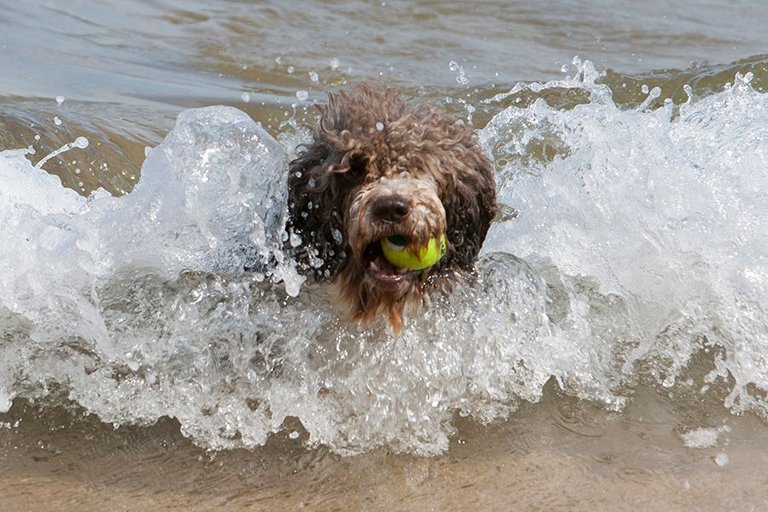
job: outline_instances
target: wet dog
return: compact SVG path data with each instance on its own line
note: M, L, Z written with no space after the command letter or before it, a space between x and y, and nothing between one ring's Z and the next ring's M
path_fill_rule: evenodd
M289 231L303 241L296 256L301 268L334 283L354 319L367 321L379 314L386 314L396 332L402 328L404 309L408 303L416 304L441 276L450 279L471 271L496 211L495 184L491 163L482 150L472 129L459 119L433 104L420 104L409 107L394 90L360 83L347 91L331 94L314 131L312 142L302 148L289 167ZM411 249L423 246L429 239L446 236L447 253L434 266L421 270L398 269L384 258L380 242L382 237L399 236Z

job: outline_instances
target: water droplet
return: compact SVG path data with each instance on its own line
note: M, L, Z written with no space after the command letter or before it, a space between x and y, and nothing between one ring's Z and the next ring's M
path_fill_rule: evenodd
M721 467L724 467L729 464L729 457L726 453L722 452L714 456L713 459L716 464Z
M250 99L250 94L246 92L243 92L241 95L241 100L246 103L249 103L251 98Z
M308 99L309 95L307 91L301 90L296 92L296 96L299 101L305 101Z
M317 83L319 82L319 78L317 73L313 71L310 71L309 73L309 77L312 83Z

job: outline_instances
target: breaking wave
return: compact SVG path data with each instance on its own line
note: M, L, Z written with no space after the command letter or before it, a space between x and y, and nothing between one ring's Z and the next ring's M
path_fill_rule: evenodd
M661 386L691 400L703 394L717 394L734 413L749 410L768 416L768 316L764 306L768 301L768 97L752 88L749 75L739 76L728 89L677 105L648 108L661 91L649 90L649 100L635 109L618 106L590 63L575 60L573 75L554 82L521 85L487 102L502 102L515 95L574 90L586 100L566 108L548 105L544 98L500 110L479 135L496 162L499 196L505 214L491 227L474 282L460 283L449 297L433 297L397 337L381 322L364 328L344 321L325 286L305 284L284 252L287 151L246 114L227 106L185 111L162 143L148 152L137 187L120 198L99 190L86 198L62 186L59 179L32 165L26 150L0 152L0 346L0 410L7 410L15 398L62 400L74 403L110 423L150 424L165 416L177 418L185 435L211 449L257 446L296 417L307 434L307 445L323 444L344 455L382 447L425 455L446 451L455 413L486 422L510 416L522 401L539 401L544 384L553 378L566 393L620 410L640 382ZM705 363L691 364L701 354Z

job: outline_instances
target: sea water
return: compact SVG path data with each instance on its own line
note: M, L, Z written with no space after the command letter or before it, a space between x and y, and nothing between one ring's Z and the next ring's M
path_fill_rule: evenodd
M750 411L767 416L768 275L768 99L752 87L750 74L736 75L724 91L684 100L651 107L660 91L648 90L649 100L631 108L615 104L614 93L589 61L574 60L562 80L521 84L506 93L485 97L485 105L503 105L478 135L495 164L502 215L492 227L478 263L476 281L459 283L450 296L432 296L396 336L383 321L365 327L350 323L329 298L328 286L306 282L284 251L287 161L297 141L274 136L235 107L210 107L184 111L161 144L149 150L134 191L116 198L101 189L84 198L45 171L45 161L23 149L0 152L0 409L7 410L15 398L76 405L111 424L151 424L164 417L176 418L184 435L205 448L257 447L295 418L306 432L307 446L324 445L341 454L365 453L379 447L426 456L445 452L458 414L484 423L511 417L522 403L540 401L545 384L552 381L567 394L620 412L639 385L657 386L686 401L713 395L734 413ZM545 100L564 92L584 98L564 108Z

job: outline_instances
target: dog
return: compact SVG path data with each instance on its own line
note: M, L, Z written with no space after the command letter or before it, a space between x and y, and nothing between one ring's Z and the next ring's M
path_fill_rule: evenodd
M483 151L472 128L434 104L425 103L409 106L395 90L362 82L345 91L329 94L328 105L320 107L320 121L314 128L312 141L298 149L296 158L289 163L288 229L295 246L300 244L294 255L301 269L320 279L332 281L354 320L367 322L381 313L387 316L395 332L402 330L406 304L417 303L442 278L452 279L471 273L489 227L497 212L495 182L491 163ZM404 237L410 249L421 247L431 239L445 236L447 248L443 257L432 267L419 271L398 269L384 258L380 244L381 238L394 235Z

